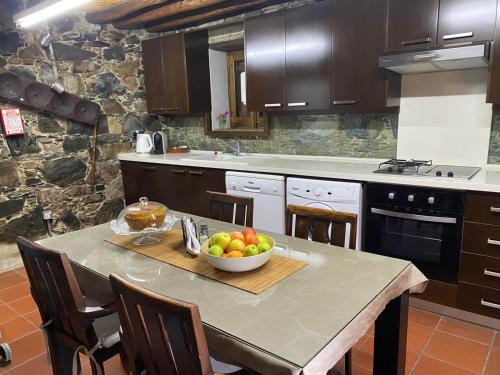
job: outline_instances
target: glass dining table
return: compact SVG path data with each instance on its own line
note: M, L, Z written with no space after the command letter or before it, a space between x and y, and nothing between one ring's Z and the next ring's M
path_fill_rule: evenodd
M423 292L427 279L410 262L336 247L263 231L277 241L276 254L304 261L307 265L260 294L256 295L139 254L105 241L114 234L107 223L39 241L43 246L66 253L71 260L83 291L94 299L105 301L113 298L107 277L112 273L120 274L140 286L160 294L197 304L199 307L211 355L219 360L239 365L261 374L297 374L318 375L327 373L375 322L374 375L403 375L405 371L406 341L409 292ZM195 221L203 220L211 232L239 230L238 226L204 218L194 217ZM177 218L184 215L176 212Z

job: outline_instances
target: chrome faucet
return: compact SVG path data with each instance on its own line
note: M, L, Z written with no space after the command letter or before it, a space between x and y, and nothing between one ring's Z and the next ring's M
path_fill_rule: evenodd
M233 141L234 146L233 144L232 146L229 142L219 138L216 138L216 141L228 147L232 150L233 150L236 156L241 156L241 145L239 141Z

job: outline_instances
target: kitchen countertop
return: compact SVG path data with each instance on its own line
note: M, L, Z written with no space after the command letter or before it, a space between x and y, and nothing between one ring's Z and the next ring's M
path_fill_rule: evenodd
M257 154L268 158L257 161L252 161L247 164L239 164L222 160L217 162L192 159L193 160L184 160L192 156L198 156L204 154L209 155L213 152L193 151L189 154L141 155L134 153L124 153L118 155L119 160L127 161L209 168L214 168L248 172L272 173L273 174L338 179L342 180L372 182L460 190L480 191L500 193L500 166L480 166L481 170L470 180L456 179L444 177L438 178L387 175L372 173L378 168L378 164L386 160L311 156L279 155L271 155Z

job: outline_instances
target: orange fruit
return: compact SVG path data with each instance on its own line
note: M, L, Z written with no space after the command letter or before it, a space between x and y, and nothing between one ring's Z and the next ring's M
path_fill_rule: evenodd
M238 239L243 241L244 240L244 236L241 232L237 231L234 231L230 233L231 239L233 240Z
M239 251L232 251L227 254L229 258L239 258L243 257L243 253Z

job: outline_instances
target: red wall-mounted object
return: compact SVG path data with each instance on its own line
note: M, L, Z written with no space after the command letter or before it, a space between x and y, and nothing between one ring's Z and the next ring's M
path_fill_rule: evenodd
M20 110L17 108L2 108L0 111L0 118L2 125L4 136L9 136L24 135L24 128Z

